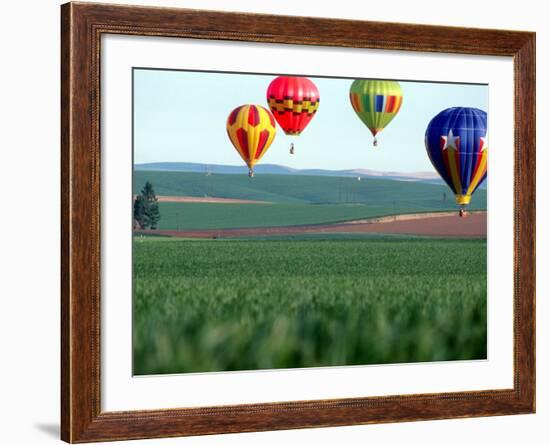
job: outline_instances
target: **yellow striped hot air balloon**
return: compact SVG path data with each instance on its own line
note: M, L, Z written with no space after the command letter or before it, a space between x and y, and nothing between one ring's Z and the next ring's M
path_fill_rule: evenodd
M403 93L400 85L397 81L379 80L357 79L352 84L350 88L350 100L353 108L360 119L370 130L374 137L373 145L377 147L377 141L376 136L381 131L390 123L400 110L403 100Z
M266 109L259 105L247 104L235 108L230 114L227 120L226 128L229 137L236 150L249 168L249 176L253 177L254 173L253 170L254 166L262 157L267 151L273 141L276 134L275 122L271 113Z

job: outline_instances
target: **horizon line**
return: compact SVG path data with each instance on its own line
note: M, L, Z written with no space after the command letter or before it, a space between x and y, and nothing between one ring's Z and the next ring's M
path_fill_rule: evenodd
M408 174L432 174L439 178L439 175L434 171L425 170L421 171L417 170L416 171L380 170L359 167L353 168L331 169L317 167L297 168L282 164L270 163L256 165L255 169L269 166L273 166L285 168L293 171L318 170L334 172L345 171L356 171L360 170L383 173ZM207 167L214 166L248 169L245 165L240 165L217 163L196 162L182 161L150 161L148 162L134 162L133 166L139 166L157 164L187 164Z

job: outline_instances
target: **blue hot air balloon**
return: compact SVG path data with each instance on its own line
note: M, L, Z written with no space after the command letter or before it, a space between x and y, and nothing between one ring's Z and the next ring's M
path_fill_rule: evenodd
M456 195L456 203L461 206L460 215L463 215L465 206L470 203L472 195L485 179L487 174L487 113L476 108L460 107L454 107L443 110L430 121L425 134L425 144L428 155L435 169Z

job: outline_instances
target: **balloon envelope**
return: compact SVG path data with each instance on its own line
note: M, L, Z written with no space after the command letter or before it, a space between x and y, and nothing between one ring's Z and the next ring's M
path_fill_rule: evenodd
M267 151L274 139L276 133L275 122L271 113L266 109L257 105L247 104L235 108L230 114L227 120L226 127L227 133L236 150L252 172L254 165L255 165Z
M300 135L312 119L317 111L319 104L320 98L318 89L312 81L305 77L283 76L279 76L270 83L267 90L267 101L272 112L279 125L287 135Z
M455 193L457 203L461 205L469 204L472 195L485 179L487 174L487 112L475 108L459 107L453 107L442 111L431 120L426 130L425 137L425 142L427 153L434 167L442 178Z
M352 84L350 88L350 101L357 115L360 119L369 129L374 137L388 125L392 121L399 111L403 102L403 93L399 81L379 80L357 79Z

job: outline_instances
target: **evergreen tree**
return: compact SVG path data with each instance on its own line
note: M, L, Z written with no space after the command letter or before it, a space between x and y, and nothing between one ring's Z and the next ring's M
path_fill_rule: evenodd
M149 226L153 230L157 228L157 224L160 219L160 214L159 210L158 201L152 185L149 181L147 181L141 193L146 204L145 207L145 215Z
M149 228L153 230L157 228L157 224L160 219L160 213L157 198L152 185L149 181L147 181L139 196L137 196L134 202L134 218L143 230Z
M140 229L144 229L147 228L148 224L146 213L146 203L142 195L137 195L134 201L133 213L134 217L134 221L138 224Z

